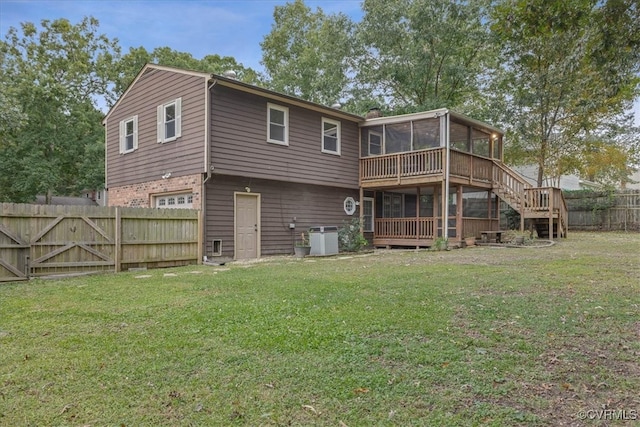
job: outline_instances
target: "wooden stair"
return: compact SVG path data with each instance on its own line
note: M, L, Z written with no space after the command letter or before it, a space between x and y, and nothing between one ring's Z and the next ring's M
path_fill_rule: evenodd
M497 160L493 160L494 165L493 172L493 192L521 215L521 231L524 231L525 220L529 219L535 226L539 237L552 238L567 237L568 219L568 212L567 205L561 190L555 187L533 187L520 175Z

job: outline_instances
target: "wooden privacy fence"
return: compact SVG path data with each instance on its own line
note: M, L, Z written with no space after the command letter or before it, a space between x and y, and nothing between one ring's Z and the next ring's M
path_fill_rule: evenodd
M569 228L575 230L609 230L640 231L640 190L632 190L620 191L612 193L603 191L565 191L564 195L569 209Z
M196 210L178 209L156 209L109 207L36 205L2 203L0 214L0 282L7 281L25 280L32 276L39 276L113 271L117 272L131 268L150 268L174 266L198 263L202 258L200 213Z

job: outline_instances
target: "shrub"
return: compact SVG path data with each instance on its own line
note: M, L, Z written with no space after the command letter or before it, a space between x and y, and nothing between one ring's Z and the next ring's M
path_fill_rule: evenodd
M344 221L342 226L338 231L339 246L341 251L352 252L360 251L364 247L368 245L368 241L364 237L361 231L362 224L359 218L354 218L349 221Z

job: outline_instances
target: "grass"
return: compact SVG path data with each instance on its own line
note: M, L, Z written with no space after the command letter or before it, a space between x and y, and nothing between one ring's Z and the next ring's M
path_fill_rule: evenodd
M626 420L606 421L614 425L635 422L640 405L640 234L573 234L552 248L475 248L442 252L418 251L384 251L361 256L299 260L287 257L223 267L193 267L0 285L0 425L122 425L126 426L159 425L329 425L334 426L391 425L596 425L603 420L580 420L580 411L621 410Z

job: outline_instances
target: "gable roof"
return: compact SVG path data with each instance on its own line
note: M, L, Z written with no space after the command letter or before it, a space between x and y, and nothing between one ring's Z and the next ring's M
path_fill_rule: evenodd
M115 104L111 107L103 119L101 124L105 125L109 117L114 110L119 106L122 101L128 94L132 88L149 69L163 70L172 72L201 77L205 79L209 79L211 74L196 71L180 69L181 68L170 67L147 63L141 69L123 93L118 99Z
M102 121L104 126L111 113L115 110L137 82L149 69L161 70L204 78L208 81L245 92L260 95L272 100L283 102L293 105L327 114L347 120L355 122L360 122L364 120L364 117L343 111L339 109L325 106L293 96L280 93L258 86L242 82L236 79L216 74L184 69L148 63L141 69L125 91L107 113Z

